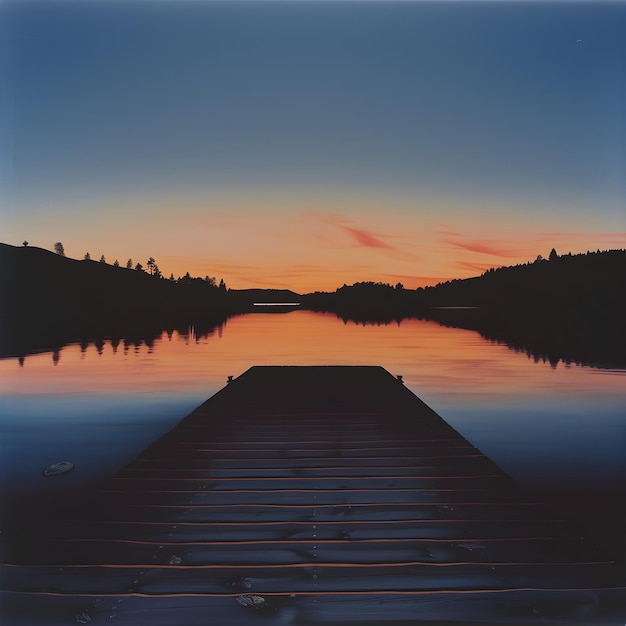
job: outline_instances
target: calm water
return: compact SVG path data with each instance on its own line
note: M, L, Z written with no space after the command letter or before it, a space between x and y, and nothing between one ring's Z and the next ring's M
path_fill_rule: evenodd
M297 311L280 314L260 313L231 318L222 329L207 337L166 333L151 345L69 346L56 355L50 353L28 356L21 365L17 359L0 360L1 405L0 414L2 489L10 507L21 494L29 498L55 495L89 486L115 472L208 397L224 386L229 375L237 376L253 365L274 364L380 364L396 375L402 375L407 386L522 485L544 490L548 497L573 490L579 498L593 499L602 515L622 511L626 482L626 373L559 364L556 368L482 339L476 332L441 327L433 322L407 320L398 325L366 326L340 322L334 315ZM54 479L42 477L41 469L62 459L76 463L74 472Z

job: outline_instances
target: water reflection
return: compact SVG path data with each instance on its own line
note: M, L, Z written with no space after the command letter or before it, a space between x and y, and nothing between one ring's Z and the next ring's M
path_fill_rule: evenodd
M318 365L322 364L381 365L395 375L402 375L406 385L519 482L555 493L572 487L590 494L609 489L611 499L626 485L625 372L592 369L533 358L482 338L475 331L443 327L435 322L411 319L388 325L370 325L345 322L333 315L299 310L279 315L251 314L231 318L220 327L172 329L154 336L81 343L46 353L0 361L2 456L3 491L13 497L49 493L52 484L41 477L41 469L62 459L74 462L77 469L54 484L54 489L82 488L110 475L209 396L224 386L229 375L237 376L253 365Z

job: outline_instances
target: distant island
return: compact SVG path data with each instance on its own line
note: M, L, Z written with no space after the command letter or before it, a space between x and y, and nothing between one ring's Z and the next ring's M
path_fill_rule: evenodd
M124 266L86 257L81 260L66 258L59 243L54 252L35 247L0 244L0 356L18 356L38 351L58 349L67 343L138 337L155 338L165 330L196 328L198 333L209 332L231 316L251 312L259 302L270 303L292 302L310 311L331 312L347 322L383 324L408 318L430 319L445 325L475 330L489 340L502 342L535 358L611 367L626 367L626 333L623 321L626 317L626 249L559 255L553 249L548 257L520 265L490 269L479 277L453 280L414 290L382 283L364 282L339 287L336 291L300 294L287 290L258 289L234 290L210 277L164 277L152 257L144 267L129 260Z

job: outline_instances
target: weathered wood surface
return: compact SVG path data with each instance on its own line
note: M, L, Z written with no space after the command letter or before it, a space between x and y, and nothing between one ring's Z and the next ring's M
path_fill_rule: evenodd
M79 506L56 519L23 561L0 565L4 624L114 623L119 625L246 624L344 624L520 623L551 622L590 624L626 624L626 593L611 555L600 554L565 521L548 515L543 505L525 496L506 475L385 370L373 367L256 367L245 373L200 407Z

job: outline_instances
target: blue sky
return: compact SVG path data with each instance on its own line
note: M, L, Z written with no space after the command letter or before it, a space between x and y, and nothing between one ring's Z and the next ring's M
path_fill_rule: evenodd
M2 241L18 244L25 238L45 248L62 239L69 255L156 256L164 270L181 271L185 263L200 274L225 275L234 286L257 286L261 275L276 278L271 286L298 286L297 276L285 274L286 266L307 265L300 282L329 289L354 279L407 278L414 283L476 274L475 268L523 261L550 250L549 239L573 252L626 245L626 4L593 2L267 2L153 1L37 2L9 0L0 4L1 138L0 165Z

